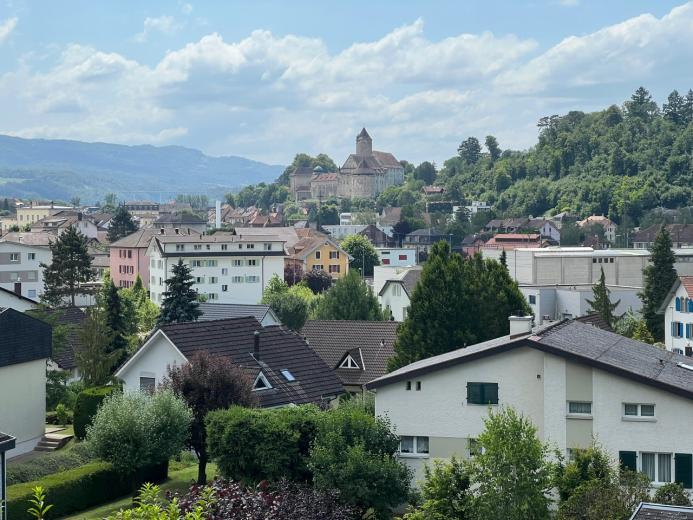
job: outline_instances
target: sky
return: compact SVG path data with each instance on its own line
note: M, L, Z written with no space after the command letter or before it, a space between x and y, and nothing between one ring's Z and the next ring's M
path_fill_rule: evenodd
M211 155L237 155L275 164L288 164L297 152L330 154L339 165L353 149L356 134L366 126L377 148L415 163L430 159L440 166L466 137L495 135L502 148L524 149L535 144L539 117L575 110L593 111L624 102L641 84L650 90L660 105L673 88L684 92L693 87L693 2L658 0L433 0L195 1L60 1L0 0L0 134L31 138L70 139L128 144L179 145L197 148Z

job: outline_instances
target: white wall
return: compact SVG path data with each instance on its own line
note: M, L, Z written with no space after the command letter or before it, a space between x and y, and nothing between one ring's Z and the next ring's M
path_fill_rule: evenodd
M380 304L383 309L389 308L395 321L404 321L405 317L405 311L410 305L410 299L401 283L390 283L384 291L382 295L378 295L378 297Z
M48 265L52 262L52 256L48 247L37 247L11 242L0 241L0 261L0 286L13 292L15 280L22 283L21 291L23 296L33 299L38 299L43 292L43 270L39 264L44 263ZM21 261L11 263L5 260L10 253L19 253ZM29 259L29 254L35 254L35 259Z
M684 354L686 347L693 347L693 339L686 338L686 324L693 324L693 313L675 310L675 299L678 297L689 298L688 294L684 286L680 285L676 292L667 304L665 311L664 318L665 344L667 350L680 349ZM683 337L679 338L672 335L672 323L674 321L683 323Z
M7 453L10 458L32 450L44 434L45 429L46 369L46 359L0 367L0 431L16 437L16 447Z
M24 312L35 307L35 305L24 299L18 297L13 294L9 294L3 291L0 291L0 307L11 308L20 312Z
M123 387L124 391L140 391L140 377L154 377L158 386L167 374L169 366L179 366L188 362L162 333L158 333L141 351L140 354L118 372L116 376L123 381Z
M416 256L416 249L408 248L375 248L381 263L383 266L387 265L396 267L413 266L417 265ZM405 258L400 258L401 255Z

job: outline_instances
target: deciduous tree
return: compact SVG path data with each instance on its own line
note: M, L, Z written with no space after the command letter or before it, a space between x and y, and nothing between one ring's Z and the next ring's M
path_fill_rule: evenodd
M373 276L373 266L380 265L380 261L374 246L365 236L353 234L348 236L342 241L341 245L344 250L352 256L350 263L350 269L356 269L364 276Z
M348 274L337 281L333 287L323 295L322 300L318 303L317 315L319 319L332 320L359 320L382 321L384 317L379 303L371 290L355 270L350 270Z

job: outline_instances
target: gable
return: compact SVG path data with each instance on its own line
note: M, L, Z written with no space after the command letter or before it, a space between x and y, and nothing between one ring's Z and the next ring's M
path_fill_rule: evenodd
M148 340L115 374L115 376L127 382L136 380L140 377L140 373L145 372L165 376L169 366L181 366L189 361L162 331L158 330Z
M0 367L18 364L43 359L50 358L52 347L52 330L50 325L21 312L9 308L0 310Z

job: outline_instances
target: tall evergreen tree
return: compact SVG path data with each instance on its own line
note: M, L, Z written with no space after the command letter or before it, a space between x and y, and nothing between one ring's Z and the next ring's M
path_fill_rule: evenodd
M673 90L670 94L666 103L664 103L662 109L665 120L666 119L677 125L685 123L685 99L679 94L677 90Z
M507 269L507 254L505 250L505 248L501 253L499 261L501 265Z
M172 276L165 281L167 290L164 294L164 299L162 303L158 324L178 323L197 320L201 313L197 299L198 295L197 291L192 288L194 281L191 272L190 267L181 260L172 267Z
M487 135L485 139L485 145L489 152L492 161L495 161L500 158L501 154L501 150L498 143L497 138L491 135Z
M479 160L481 153L481 146L478 139L475 137L469 137L459 145L458 150L459 155L466 163L470 165L475 164Z
M610 291L606 285L604 269L602 268L599 282L593 287L593 300L586 300L592 310L611 326L613 327L618 318L614 313L615 310L620 303L620 299L616 303L611 303L610 296Z
M128 337L133 333L133 326L136 326L136 320L132 312L129 312L128 303L124 301L114 283L109 277L103 290L103 294L102 299L105 321L111 332L111 345L108 351L111 352L117 351L125 355L128 345ZM117 361L121 361L120 356Z
M360 320L379 321L383 320L383 313L377 299L356 270L350 270L346 276L338 280L332 288L324 294L317 310L318 319L341 320Z
M134 222L131 215L125 207L126 206L120 205L116 210L109 227L107 237L110 242L114 242L133 233L138 230L138 226L136 222Z
M644 287L639 296L643 303L642 313L651 334L656 341L664 341L664 318L657 312L677 278L677 274L674 267L675 261L671 238L666 229L662 226L650 250L650 263L644 268Z
M87 237L74 228L71 227L59 235L49 246L52 257L51 265L40 264L44 271L44 292L41 298L42 302L49 306L58 307L63 306L67 297L71 306L75 306L77 294L90 294L92 289L88 289L83 286L96 278L91 265L92 260L88 252Z
M389 368L392 370L421 359L451 351L478 342L508 334L509 330L509 315L529 313L530 309L523 296L505 268L499 262L483 259L478 255L466 261L458 254L450 252L449 245L444 241L434 245L423 269L420 281L413 292L408 316L400 327L395 345L395 356L389 361Z
M87 312L87 317L79 332L81 348L75 352L75 360L80 372L82 380L86 386L93 386L104 385L109 381L114 367L124 355L125 350L113 350L113 336L112 331L107 322L105 313L99 307L92 307Z

